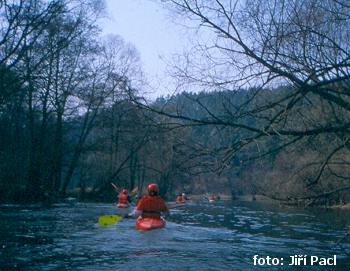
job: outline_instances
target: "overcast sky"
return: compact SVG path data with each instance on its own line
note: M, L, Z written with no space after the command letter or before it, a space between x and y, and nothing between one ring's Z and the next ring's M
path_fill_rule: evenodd
M141 57L142 63L146 76L154 91L150 96L154 98L163 94L168 94L170 90L165 90L169 85L169 80L165 75L166 66L162 58L170 59L172 54L182 52L186 46L185 30L171 21L169 17L169 13L155 2L150 0L106 0L107 8L110 19L104 21L102 25L105 34L111 33L120 35L124 40L133 44L139 52Z

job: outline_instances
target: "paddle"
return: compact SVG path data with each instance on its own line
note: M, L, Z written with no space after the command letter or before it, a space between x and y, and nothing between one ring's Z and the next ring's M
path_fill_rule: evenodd
M118 223L124 219L122 218L131 218L133 217L129 214L123 216L117 215L106 215L99 217L98 224L101 226L105 227L113 225ZM168 206L168 209L173 209L185 206L185 204L173 205Z
M119 189L118 188L115 184L111 182L112 187L114 188L117 193Z
M116 224L122 220L123 218L122 216L116 215L106 215L99 217L98 224L101 226L108 226Z
M187 204L178 204L176 205L172 205L168 206L168 209L173 209L185 206Z

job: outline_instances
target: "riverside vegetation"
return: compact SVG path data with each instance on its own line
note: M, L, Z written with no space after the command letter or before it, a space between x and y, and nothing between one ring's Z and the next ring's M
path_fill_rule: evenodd
M176 192L229 194L233 197L246 194L262 195L291 204L312 205L334 205L350 203L350 93L349 89L350 7L346 1L274 1L248 0L233 6L227 1L162 1L163 5L192 25L198 23L198 32L209 36L207 44L200 44L201 40L185 55L179 56L171 70L180 90L177 94L149 101L143 88L145 80L136 48L117 36L102 37L97 23L104 15L105 9L103 1L38 1L0 1L1 33L0 42L0 198L2 202L55 201L76 190L80 198L111 200L114 193L110 186L111 182L123 187L142 189L151 180L158 183L163 196L173 197Z

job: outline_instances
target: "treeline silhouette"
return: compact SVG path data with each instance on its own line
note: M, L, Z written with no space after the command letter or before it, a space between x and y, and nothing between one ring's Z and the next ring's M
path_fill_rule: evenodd
M174 65L174 75L184 92L148 102L142 91L145 83L137 50L117 36L102 37L97 22L104 14L103 1L82 0L70 1L14 1L0 1L2 25L0 31L0 201L32 202L43 201L54 202L71 195L86 199L112 201L115 192L110 183L140 192L151 181L159 184L162 195L171 198L178 192L198 194L211 193L232 195L263 195L292 204L312 205L345 203L349 201L349 153L350 113L348 39L336 34L336 29L349 29L349 6L341 0L329 10L329 3L306 1L302 7L290 0L286 6L277 3L263 4L260 0L248 1L242 7L242 17L221 16L235 13L234 6L221 5L219 0L207 5L192 6L188 1L170 1L169 6L175 11L201 21L199 32L204 25L216 35L218 42L210 46L202 46ZM302 13L308 18L307 22L298 18ZM239 35L255 30L255 35ZM327 18L327 23L319 18Z

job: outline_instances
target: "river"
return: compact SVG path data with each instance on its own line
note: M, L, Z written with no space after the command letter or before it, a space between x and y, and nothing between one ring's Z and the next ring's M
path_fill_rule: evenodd
M115 225L107 227L97 226L98 216L116 213L112 204L89 203L59 204L48 207L37 205L0 205L0 270L152 270L318 270L322 271L339 270L350 270L350 248L349 239L344 239L337 246L337 241L346 235L346 225L350 224L350 212L342 210L308 209L300 209L250 202L238 202L194 203L184 207L172 210L171 216L167 218L167 225L165 229L146 232L136 232L133 219L125 219ZM311 266L309 261L311 256L332 258L335 254L337 259L337 266ZM254 265L253 255L259 255L256 259L269 257L278 258L280 262L277 266ZM288 266L292 255L307 255L307 266Z

